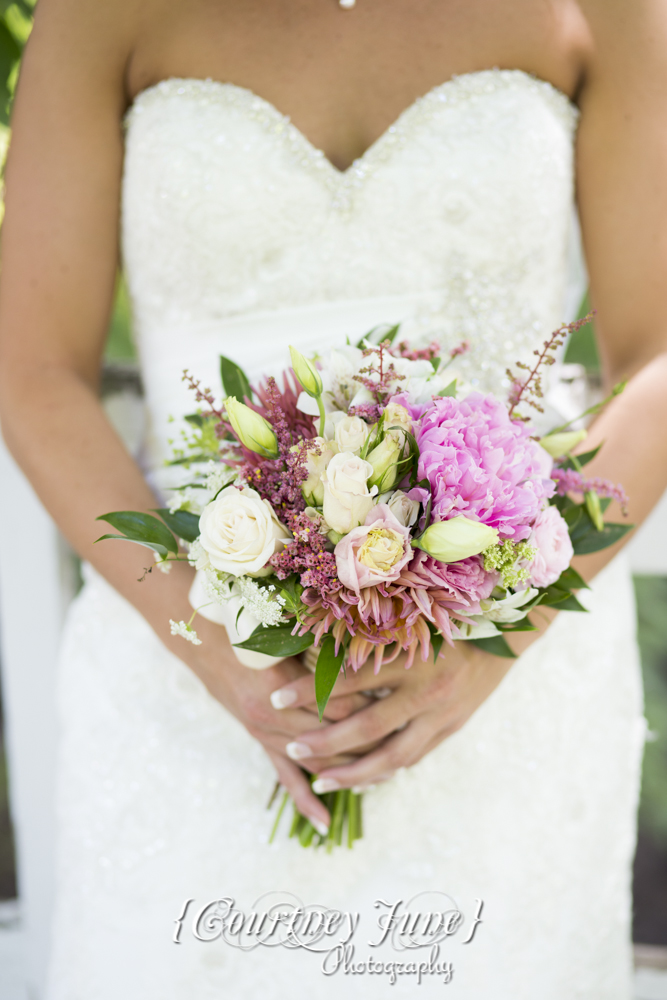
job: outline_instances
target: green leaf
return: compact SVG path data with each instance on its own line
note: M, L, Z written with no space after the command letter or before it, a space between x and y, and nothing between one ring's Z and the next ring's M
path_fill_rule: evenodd
M293 622L282 625L266 627L260 624L248 639L243 642L234 644L236 647L266 654L271 656L286 657L298 655L313 645L314 639L312 632L300 637L292 635Z
M588 585L574 568L570 567L564 571L556 582L556 586L563 590L570 591L580 589L590 589Z
M435 663L438 658L444 641L444 637L439 632L436 626L432 622L428 621L427 622L428 627L431 634L431 645L433 649L434 661Z
M455 378L452 382L448 384L445 388L438 393L438 397L454 397L456 394L457 379Z
M578 600L574 595L570 594L566 598L565 600L558 603L557 606L558 610L562 610L587 613L588 611Z
M517 656L512 651L504 637L501 635L480 639L475 639L467 640L482 650L495 656L514 659Z
M502 632L511 632L534 631L538 631L537 627L533 625L527 617L514 623L495 623L497 629Z
M199 454L191 455L172 460L166 463L169 466L187 465L201 463L208 463L213 458L212 454L205 454L201 453Z
M133 511L119 511L100 516L96 519L105 521L122 534L118 535L106 535L96 541L117 538L132 541L150 548L165 558L168 553L178 554L178 546L175 538L165 525L151 514Z
M393 326L389 327L387 331L383 332L385 325L382 324L373 328L366 334L360 338L356 345L357 349L363 349L365 341L374 344L387 341L392 344L400 329L400 323Z
M249 382L243 370L233 361L221 355L220 358L220 369L223 388L226 396L234 396L239 402L243 402L245 398L252 399L252 390Z
M618 523L606 523L602 531L598 531L593 527L592 531L581 536L576 539L572 538L575 555L591 554L602 550L615 544L633 529L635 525L626 525Z
M585 453L576 455L576 459L579 466L583 467L594 459L602 447L602 443L599 446L592 450ZM575 465L569 457L567 460L562 463L562 467L566 469L575 469Z
M189 542L194 542L200 533L199 528L199 516L184 510L179 510L172 513L167 509L156 509L154 512L160 516L167 526L177 537Z
M335 653L335 640L333 636L327 634L323 639L317 662L315 674L315 689L320 721L322 720L325 709L337 679L340 673L344 658L345 652L341 644L338 654Z
M571 595L569 590L565 590L556 585L552 585L542 592L541 597L542 597L541 604L545 606L550 606L559 605L564 601L568 599Z
M194 413L185 415L184 419L191 424L199 428L203 427L204 423L204 417L200 414Z

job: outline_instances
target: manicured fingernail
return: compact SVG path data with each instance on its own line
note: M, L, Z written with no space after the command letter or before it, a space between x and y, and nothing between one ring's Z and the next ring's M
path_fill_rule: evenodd
M286 747L286 754L293 760L298 760L313 756L313 751L308 745L297 742L289 742Z
M376 788L376 784L369 784L363 785L353 786L351 790L354 794L359 795L372 790Z
M332 791L340 790L340 785L337 780L330 778L319 778L313 783L312 788L316 794L323 794Z
M297 701L297 695L294 690L287 688L282 688L271 693L270 698L272 705L275 709L282 709L288 707Z
M393 693L392 689L388 687L380 688L374 690L374 695L376 699L383 699L387 697Z
M309 821L318 833L322 836L326 836L329 831L329 826L321 821L313 817L308 817Z

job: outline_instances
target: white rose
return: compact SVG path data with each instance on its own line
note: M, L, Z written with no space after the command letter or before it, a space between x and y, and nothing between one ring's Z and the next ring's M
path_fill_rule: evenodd
M322 478L324 485L323 513L325 520L331 529L343 535L364 522L373 505L377 487L369 491L367 482L373 471L373 466L350 452L344 452L335 456L330 462Z
M268 574L267 563L291 536L287 528L279 522L270 504L253 489L246 487L240 490L232 485L221 491L217 498L206 506L200 518L200 543L209 555L210 562L217 570L239 576L243 575L260 576Z
M419 513L420 505L418 501L412 500L401 490L397 490L386 494L380 498L378 502L387 504L394 515L403 527L411 527L416 523Z
M409 432L412 432L412 419L408 410L402 405L391 402L384 408L384 425L386 429L398 427Z
M357 454L361 451L371 428L360 418L348 416L342 413L332 413L331 418L333 426L333 436L339 452L351 452Z
M308 478L301 484L301 489L306 502L316 505L321 505L323 501L324 491L322 476L337 449L335 444L320 437L316 437L312 441L313 448L309 447L305 459L305 463L308 474ZM319 454L316 453L319 448Z

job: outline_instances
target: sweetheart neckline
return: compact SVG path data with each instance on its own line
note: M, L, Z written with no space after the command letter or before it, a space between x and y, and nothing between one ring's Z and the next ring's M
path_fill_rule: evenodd
M496 67L452 76L417 98L403 110L393 122L344 170L339 169L319 147L270 101L260 96L250 89L234 83L199 77L168 77L139 91L128 107L124 120L126 126L130 123L134 115L146 99L154 95L167 92L181 93L190 85L211 89L221 94L230 92L245 98L261 108L274 122L290 129L293 139L301 145L310 158L316 161L318 167L326 169L330 179L337 183L345 182L366 174L371 163L388 143L393 142L396 133L427 104L440 99L443 94L458 87L483 83L486 78L492 78L496 81L515 81L519 79L549 95L567 110L571 119L576 120L579 114L579 109L565 92L550 82L520 69L501 69Z

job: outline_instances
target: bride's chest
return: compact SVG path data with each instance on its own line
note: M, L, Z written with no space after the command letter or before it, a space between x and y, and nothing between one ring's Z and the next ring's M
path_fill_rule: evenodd
M577 115L567 99L553 88L518 71L493 71L462 76L433 90L409 108L350 169L342 173L269 103L238 87L203 81L168 81L141 94L128 119L123 205L125 252L139 268L150 267L150 259L167 257L180 272L215 271L256 280L294 284L299 269L349 276L370 270L386 275L387 280L432 287L453 251L475 260L509 261L513 255L535 253L548 237L558 242L563 218L568 218L572 195L573 137Z

